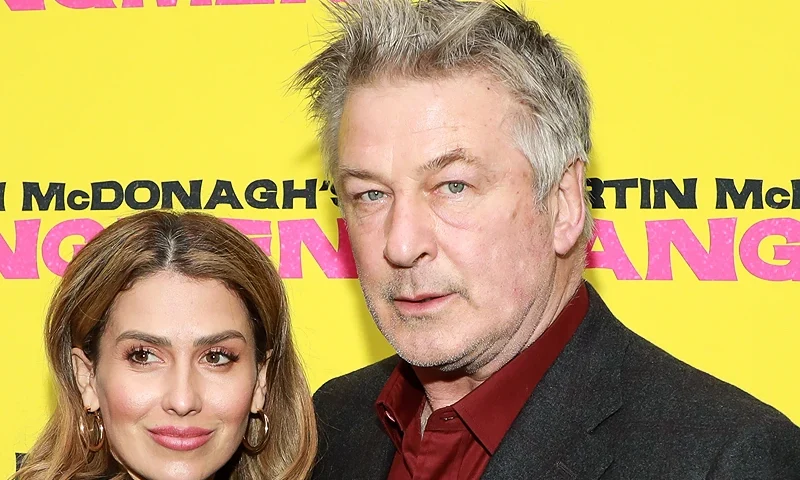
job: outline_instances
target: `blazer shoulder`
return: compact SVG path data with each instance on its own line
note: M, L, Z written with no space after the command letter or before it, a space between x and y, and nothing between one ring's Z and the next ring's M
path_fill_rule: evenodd
M692 466L684 467L702 470L708 480L737 478L781 480L800 480L800 428L781 412L737 387L686 364L643 339L631 342L628 370L629 381L625 389L626 395L637 399L626 403L628 410L624 416L626 429L635 445L630 451L658 450L671 458L669 470L678 471L678 457Z
M674 422L678 424L715 425L739 430L757 425L761 427L771 424L798 429L785 415L737 387L700 370L680 360L638 335L634 336L629 345L623 370L623 375L626 393L641 410L641 414L655 421Z

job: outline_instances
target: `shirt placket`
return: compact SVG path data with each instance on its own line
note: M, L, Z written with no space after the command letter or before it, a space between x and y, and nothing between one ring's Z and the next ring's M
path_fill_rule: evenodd
M464 423L453 408L447 407L432 413L427 422L424 434L421 439L413 470L413 480L439 480L448 479L457 480L464 443L464 436L470 434Z

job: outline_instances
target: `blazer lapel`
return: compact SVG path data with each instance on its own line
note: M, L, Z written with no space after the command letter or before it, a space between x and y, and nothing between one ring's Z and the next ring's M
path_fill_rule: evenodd
M337 436L339 444L332 450L323 452L328 458L323 469L315 470L314 478L321 480L385 480L390 469L395 453L395 447L387 435L383 432L377 419L373 417L367 421L352 426L347 433L339 432Z
M351 460L352 464L347 469L353 473L342 476L343 479L364 480L386 480L387 475L391 468L396 449L394 445L386 434L380 429L376 418L375 423L375 427L368 430L368 434L356 440L360 445L359 449L362 454L357 457L351 457L356 460Z
M590 296L590 309L585 319L559 357L535 389L490 461L482 477L486 480L516 479L597 480L613 461L612 439L603 434L600 424L619 410L622 404L619 387L622 364L630 337L603 303L596 291L588 285Z

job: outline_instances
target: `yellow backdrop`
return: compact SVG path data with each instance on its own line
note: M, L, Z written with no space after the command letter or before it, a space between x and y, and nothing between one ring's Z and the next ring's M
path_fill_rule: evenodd
M0 13L0 336L5 342L0 388L0 477L13 473L15 453L27 451L52 410L52 391L43 353L42 317L59 273L86 236L137 208L193 206L234 221L272 255L288 285L296 335L313 389L326 380L391 354L366 313L331 194L321 175L313 127L306 120L302 97L287 91L287 79L317 50L325 24L321 3L292 0L85 0L1 0ZM680 358L742 388L800 421L800 313L800 163L796 155L796 116L800 108L800 32L796 27L800 4L792 0L740 1L545 0L528 2L527 10L572 48L583 65L595 102L591 175L599 233L587 274L625 324Z

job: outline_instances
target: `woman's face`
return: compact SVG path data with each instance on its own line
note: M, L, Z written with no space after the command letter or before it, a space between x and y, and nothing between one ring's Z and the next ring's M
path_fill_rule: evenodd
M73 349L73 363L85 407L100 411L112 454L135 479L208 479L229 460L240 445L246 430L249 412L255 412L265 404L265 369L256 366L254 337L247 312L240 299L220 282L212 280L194 280L171 272L163 272L138 281L132 288L119 295L109 315L109 322L100 340L96 365L92 365L80 349Z

